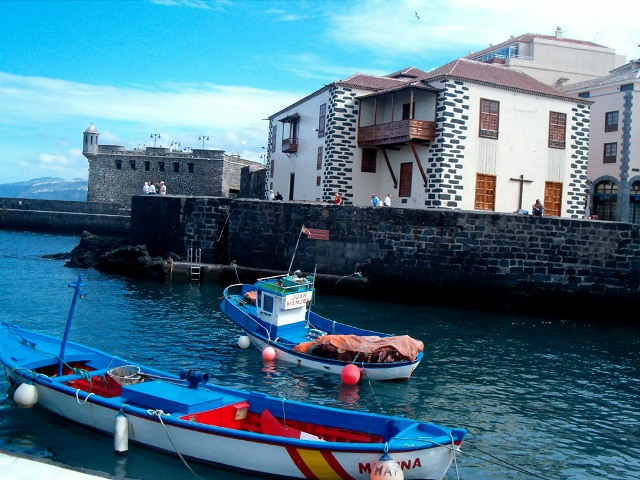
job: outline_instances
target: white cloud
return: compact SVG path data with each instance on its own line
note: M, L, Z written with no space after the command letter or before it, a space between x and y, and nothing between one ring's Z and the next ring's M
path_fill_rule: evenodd
M614 21L603 21L603 4L594 0L575 1L539 0L535 3L513 0L487 0L480 2L473 0L462 0L455 2L440 0L398 0L394 2L383 0L366 0L354 2L345 2L342 9L328 12L332 25L328 32L339 43L369 50L373 56L386 57L401 54L414 53L417 59L427 59L435 55L450 55L450 60L506 40L512 35L516 36L527 33L554 35L556 27L561 27L565 38L592 41L613 49L620 55L626 55L628 60L638 56L637 20L634 15L617 14ZM419 15L419 21L415 15L416 11Z
M18 179L28 177L36 173L46 175L56 174L68 178L87 177L87 163L78 148L69 149L68 145L81 145L83 130L92 122L100 133L100 144L114 144L132 148L143 144L154 145L149 136L152 132L161 134L158 145L169 146L171 142L180 142L182 147L202 147L198 136L207 135L210 139L205 146L243 155L252 160L259 161L268 137L268 122L263 119L302 97L309 92L289 93L244 87L226 86L208 83L194 84L159 84L152 87L133 86L121 87L88 84L40 77L26 77L0 72L0 136L10 137L9 130L21 129L28 131L40 154L26 154L27 148L16 149L11 167ZM67 149L64 153L56 152L61 147ZM13 139L25 143L29 139ZM34 144L27 147L33 152Z

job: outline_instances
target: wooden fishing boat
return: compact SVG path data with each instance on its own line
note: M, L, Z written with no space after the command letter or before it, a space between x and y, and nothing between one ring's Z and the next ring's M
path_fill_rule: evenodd
M465 431L400 417L326 407L278 398L257 392L246 392L208 383L209 375L192 369L174 375L135 363L68 340L74 306L83 285L81 276L71 285L75 291L63 339L23 329L14 324L0 323L0 358L14 391L13 400L21 407L39 406L65 419L114 436L114 450L119 453L127 452L130 441L191 460L261 476L292 479L352 479L367 480L375 478L442 479L459 451Z
M423 358L424 343L405 335L400 336L359 328L325 318L312 311L310 307L314 296L314 275L304 276L298 270L292 275L280 275L258 279L254 284L236 284L228 286L224 291L220 307L225 314L242 329L253 345L264 352L267 347L273 347L277 359L322 371L343 375L346 366L358 366L360 376L375 380L408 380Z

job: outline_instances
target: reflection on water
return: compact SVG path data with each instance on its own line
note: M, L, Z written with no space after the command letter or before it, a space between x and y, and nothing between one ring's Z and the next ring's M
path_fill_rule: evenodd
M87 297L78 302L70 339L175 373L188 368L208 373L211 382L329 406L406 416L469 429L458 466L461 479L496 480L531 478L577 479L634 479L640 477L640 341L637 328L497 314L331 296L319 297L314 309L322 315L364 327L414 336L425 342L425 358L409 381L381 383L363 379L358 385L341 385L340 377L277 361L266 363L256 348L242 349L236 344L241 333L220 313L218 305L223 286L210 284L148 282L65 268L62 261L41 259L42 254L68 252L78 243L78 238L0 231L0 274L4 284L0 301L0 320L56 335L62 335L73 290L65 287L81 273L85 276ZM127 458L113 455L113 439L64 422L37 408L23 411L7 401L0 408L0 448L52 459L71 465L144 480L194 478L181 460L131 445ZM199 465L189 465L201 478L243 480L252 478ZM2 392L8 391L4 375L0 379ZM457 478L452 468L446 478Z

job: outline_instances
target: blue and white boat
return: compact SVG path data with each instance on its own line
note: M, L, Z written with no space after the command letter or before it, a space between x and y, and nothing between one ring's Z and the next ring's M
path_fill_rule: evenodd
M81 275L72 286L75 292L63 339L24 329L14 324L0 322L0 359L13 390L14 403L22 407L42 408L67 420L113 436L115 451L119 454L129 451L129 442L179 456L186 462L195 461L269 478L367 480L375 478L442 479L455 459L466 432L416 420L367 412L331 408L210 384L208 374L194 370L170 374L68 340L73 309L83 285ZM305 295L287 299L293 303L309 297Z
M233 284L225 289L220 306L221 310L240 327L253 345L264 352L268 346L275 350L275 359L322 371L342 375L346 365L357 365L361 377L373 380L408 380L423 358L424 345L422 341L403 335L399 336L360 328L324 318L310 310L315 292L313 275L304 276L298 270L292 274L273 276L259 279L253 284Z

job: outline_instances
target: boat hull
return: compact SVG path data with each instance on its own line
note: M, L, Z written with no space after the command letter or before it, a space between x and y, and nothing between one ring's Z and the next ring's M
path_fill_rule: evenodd
M272 342L265 338L256 335L251 332L245 330L246 335L250 338L252 344L258 349L262 351L265 347L270 346L276 350L276 358L281 361L316 370L340 375L345 367L345 362L330 362L317 357L296 352L289 348L285 348L276 342ZM409 380L413 372L419 365L419 361L399 365L387 364L378 364L371 366L366 366L362 363L355 363L360 369L364 378L377 381L386 381Z
M114 367L132 365L127 361L72 342L67 343L65 364L73 364L75 368L60 375L53 374L60 348L59 340L6 324L0 324L0 358L13 385L32 384L38 392L37 405L67 420L113 436L116 432L116 417L123 414L127 420L128 441L207 464L263 476L296 479L348 479L367 480L386 449L403 470L405 479L442 479L458 451L465 432L422 422L370 413L336 409L286 400L254 392L244 392L217 385L194 384L178 376L142 366L145 378L141 383L121 386L109 396L99 390ZM245 428L241 423L268 411L292 423L318 428L325 433L324 439L311 433L292 437L268 431L265 426ZM364 434L355 430L350 434L362 437L369 435L373 440L338 441L327 435L332 429L349 431L356 426L363 427Z
M279 326L269 325L269 322L278 322L270 318L266 321L260 315L259 308L246 302L244 295L254 287L243 283L226 287L220 305L221 311L239 327L249 338L253 346L261 350L268 346L275 348L277 360L320 371L340 375L347 364L355 364L360 368L362 378L379 381L408 380L419 365L423 357L422 350L417 354L415 359L390 362L367 362L355 360L351 361L342 361L318 356L295 350L295 346L311 340L310 333L316 333L320 335L345 335L352 336L389 338L393 335L359 328L327 319L309 310L304 312L304 321L299 321ZM268 317L277 317L275 311ZM268 295L275 295L269 291Z

